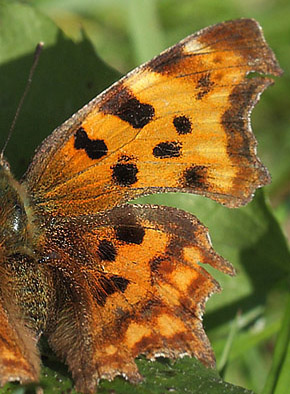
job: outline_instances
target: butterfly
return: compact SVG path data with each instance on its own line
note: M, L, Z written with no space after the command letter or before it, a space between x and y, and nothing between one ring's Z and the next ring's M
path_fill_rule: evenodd
M234 267L213 250L206 228L195 216L178 209L153 205L126 204L136 197L159 192L187 192L203 195L229 207L239 207L250 201L256 189L270 182L269 173L256 155L256 141L249 124L249 116L262 91L273 82L266 74L280 75L281 71L273 53L265 41L259 24L251 19L239 19L218 24L199 31L133 71L98 96L59 127L41 144L21 182L15 180L5 159L0 158L0 295L0 385L10 381L33 382L38 381L41 363L37 344L41 335L45 335L55 354L68 365L78 392L93 393L100 379L111 379L121 374L134 384L143 380L134 361L140 353L152 360L159 356L177 358L186 354L195 357L208 366L215 367L215 358L201 322L205 304L210 295L220 290L220 286L203 266L207 264L226 274L235 275ZM261 75L248 78L252 71Z

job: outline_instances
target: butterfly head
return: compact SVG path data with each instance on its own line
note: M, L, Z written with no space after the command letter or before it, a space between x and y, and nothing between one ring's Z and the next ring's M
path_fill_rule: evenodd
M28 233L28 220L25 205L25 201L20 184L16 181L11 173L9 163L2 157L0 157L0 250L0 260L3 261L3 256L7 255L6 251L17 253L26 247L27 239L29 238Z
M2 152L1 151L0 158L0 174L3 172L1 171L10 173L10 166L8 162L4 157Z

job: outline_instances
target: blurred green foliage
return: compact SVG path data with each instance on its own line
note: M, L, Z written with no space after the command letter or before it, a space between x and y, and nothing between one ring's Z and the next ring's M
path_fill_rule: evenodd
M229 210L201 197L171 194L147 197L144 201L176 206L193 213L209 227L214 247L238 269L237 278L228 278L212 272L222 284L224 291L209 301L205 318L205 327L215 350L220 373L226 381L257 392L281 394L288 392L287 369L290 358L289 333L289 283L290 261L288 247L280 226L290 234L290 148L289 95L287 90L290 80L290 53L288 49L290 40L290 2L285 0L194 0L31 0L24 3L0 0L0 113L2 125L0 140L2 145L15 112L16 103L23 91L31 61L33 49L38 41L44 40L46 45L29 94L13 137L6 152L15 172L20 175L28 163L34 149L50 131L124 73L200 28L225 20L241 17L251 17L257 19L263 27L266 38L276 54L285 73L263 96L252 117L252 126L259 143L259 155L272 173L272 184L265 188L266 203L262 192L257 193L252 203L241 209ZM142 359L138 362L149 383L137 392L163 392L177 382L176 390L182 390L178 384L187 376L192 379L190 372L195 364L188 361L154 366ZM72 387L66 371L50 356L46 356L42 380L48 394L51 381L55 382L55 392L62 392ZM112 384L104 382L101 392L129 392L129 386L118 385L118 380ZM227 392L225 387L220 386L220 391L211 391L198 386L202 393ZM164 381L170 369L174 380Z

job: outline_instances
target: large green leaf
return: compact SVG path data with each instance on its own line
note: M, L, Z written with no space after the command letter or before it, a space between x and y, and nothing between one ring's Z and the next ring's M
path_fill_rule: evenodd
M153 362L141 359L138 360L138 366L143 376L145 377L144 382L136 386L129 383L122 378L118 377L113 382L101 381L97 393L104 394L116 393L121 394L146 394L150 393L161 394L168 392L198 394L228 394L229 392L233 394L249 394L253 392L240 387L224 382L214 370L207 369L194 359L185 358L174 363L171 361L163 359ZM72 382L63 366L59 362L52 359L45 361L50 367L43 367L41 381L41 385L44 389L45 394L66 393L76 393L72 386ZM19 394L29 393L38 386L32 385L28 385L21 388L14 384L7 384L2 392L6 394L10 393Z

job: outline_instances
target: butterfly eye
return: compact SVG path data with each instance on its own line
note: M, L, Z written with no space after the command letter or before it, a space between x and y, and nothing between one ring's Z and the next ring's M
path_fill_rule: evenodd
M12 226L15 233L19 232L22 227L23 222L24 210L19 204L16 204L14 207L14 212Z

